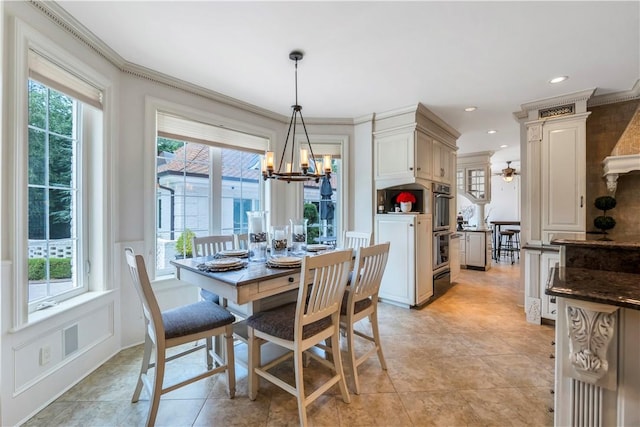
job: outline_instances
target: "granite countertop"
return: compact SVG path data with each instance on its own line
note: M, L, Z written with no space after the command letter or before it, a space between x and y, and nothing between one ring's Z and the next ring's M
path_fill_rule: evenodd
M545 293L554 296L587 301L640 310L640 274L625 273L581 268L554 267L548 281Z
M600 234L587 234L584 239L565 238L560 234L554 236L551 243L556 245L571 246L590 248L615 249L640 250L640 236L636 235L630 235L614 240L603 240L603 236Z

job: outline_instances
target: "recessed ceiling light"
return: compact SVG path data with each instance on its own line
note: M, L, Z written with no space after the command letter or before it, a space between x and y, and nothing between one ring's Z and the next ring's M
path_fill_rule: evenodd
M464 111L468 112L472 112L478 109L476 108L478 107L473 106L469 106L464 109Z
M568 79L568 76L557 76L559 77L555 77L550 80L549 83L554 84L562 82Z
M487 133L489 134L493 134L497 133L497 130L496 130L490 129L492 130L488 130Z
M509 146L505 144L502 145L500 145L500 148L506 148Z

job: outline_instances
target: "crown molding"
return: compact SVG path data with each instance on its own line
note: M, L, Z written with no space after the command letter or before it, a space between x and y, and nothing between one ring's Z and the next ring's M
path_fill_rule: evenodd
M289 117L200 86L176 78L160 72L127 61L56 3L52 1L28 0L31 5L59 27L71 35L114 66L123 73L176 89L216 102L283 123L289 123ZM337 125L353 125L354 121L352 118L307 118L306 122L310 124Z
M630 90L611 93L601 95L597 95L593 97L588 101L587 105L591 107L634 100L640 99L640 79L638 79Z
M527 103L521 105L521 112L528 115L529 112L545 108L549 108L572 103L585 102L592 96L596 89L594 88L577 92L558 96L534 101ZM517 117L520 117L519 112Z

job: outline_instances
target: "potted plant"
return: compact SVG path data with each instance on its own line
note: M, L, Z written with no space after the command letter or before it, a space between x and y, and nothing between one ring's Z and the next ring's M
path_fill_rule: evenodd
M406 192L401 192L396 198L396 203L400 203L400 208L402 212L410 212L412 209L412 204L416 202L416 198L412 193Z
M195 233L189 229L185 229L180 235L176 243L176 258L179 259L184 258L188 258L192 257L192 242L194 237L196 237Z

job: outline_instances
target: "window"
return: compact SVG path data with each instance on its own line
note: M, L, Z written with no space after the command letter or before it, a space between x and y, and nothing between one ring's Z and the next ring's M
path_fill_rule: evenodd
M83 289L81 253L82 249L79 238L82 233L82 208L81 180L82 152L78 134L78 116L81 104L70 97L33 80L28 81L29 101L28 174L28 257L29 303L39 303L68 294L76 294L78 289Z
M191 239L195 236L205 236L215 234L237 234L247 232L247 211L263 209L264 187L260 167L266 142L263 138L259 152L246 142L247 135L183 119L159 114L159 127L156 148L156 277L171 274L175 271L169 262L173 259L192 256Z
M345 192L343 186L344 171L347 137L338 135L327 135L323 136L313 136L311 140L316 160L322 160L322 155L332 155L332 171L330 180L321 178L319 183L309 181L304 183L303 198L303 216L308 219L307 242L312 243L321 242L336 243L341 235L345 214Z

